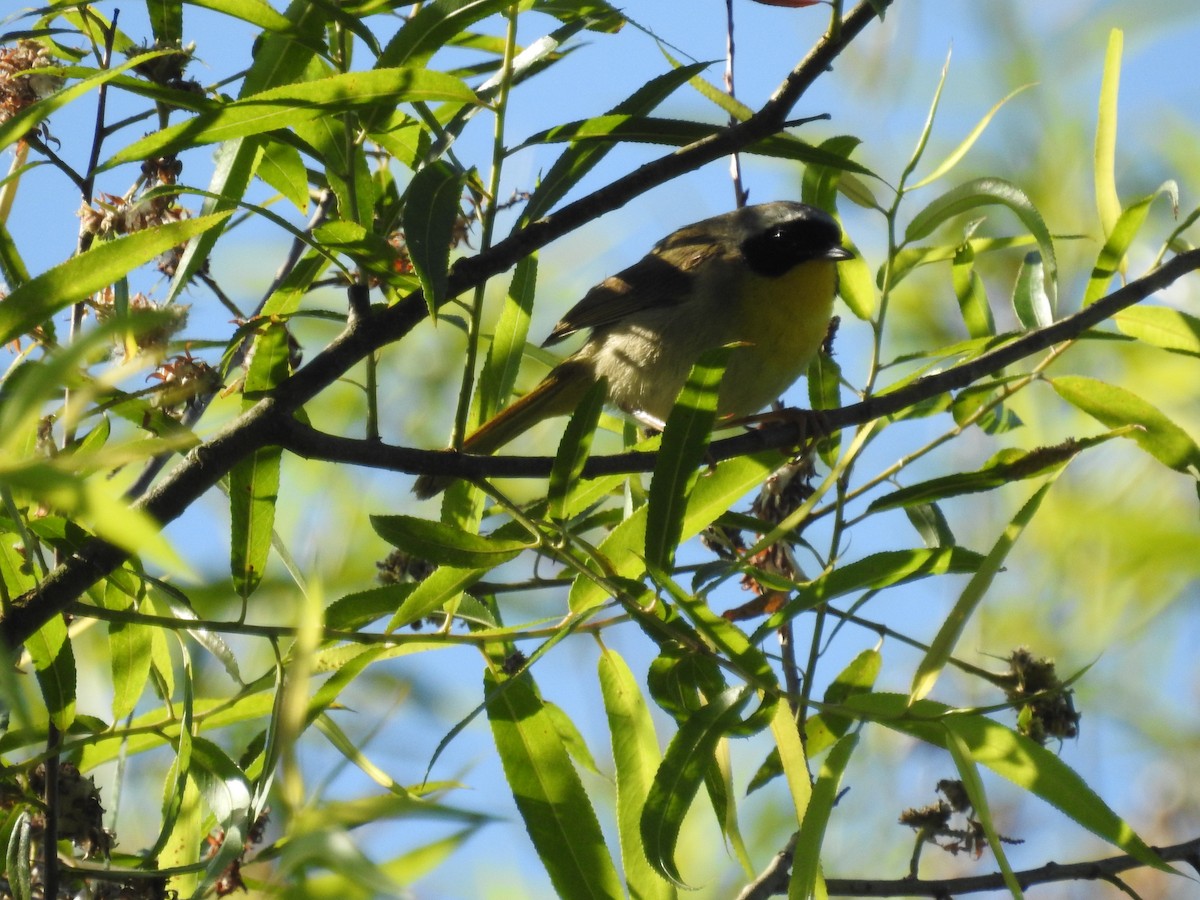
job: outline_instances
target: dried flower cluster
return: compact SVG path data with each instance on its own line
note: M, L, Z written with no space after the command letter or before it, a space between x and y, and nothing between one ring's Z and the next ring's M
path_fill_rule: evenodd
M954 855L964 851L978 860L988 845L984 825L974 816L974 809L963 783L958 780L943 779L938 782L937 790L945 797L925 807L905 809L900 815L899 823L917 830L917 845L911 861L909 876L916 878L920 851L925 844L931 844ZM1019 845L1024 841L999 835L1000 842ZM961 824L956 828L952 817L957 814L962 818Z
M53 93L60 88L64 80L59 76L43 73L25 74L30 70L56 65L56 61L45 47L33 40L21 40L14 46L0 47L0 124L7 122L37 102Z
M1017 648L1009 657L1010 671L1001 678L1007 697L1018 709L1018 731L1042 745L1052 738L1060 740L1077 737L1080 717L1073 704L1073 691L1066 687L1057 675L1054 661L1046 658L1037 659L1027 648Z

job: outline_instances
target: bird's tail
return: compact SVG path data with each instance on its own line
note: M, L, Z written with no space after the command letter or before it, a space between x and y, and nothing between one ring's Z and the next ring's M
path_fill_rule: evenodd
M589 384L589 372L583 364L567 361L557 367L531 391L507 407L466 438L461 449L465 453L485 455L493 453L541 421L571 412L586 395ZM443 490L454 480L452 476L424 474L418 477L412 490L418 498L424 499L434 496Z

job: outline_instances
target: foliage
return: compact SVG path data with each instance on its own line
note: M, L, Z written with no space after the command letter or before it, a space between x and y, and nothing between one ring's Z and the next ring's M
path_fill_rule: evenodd
M839 77L831 62L906 0L867 0L853 10L777 0L781 16L829 17L826 32L759 110L741 104L702 62L677 63L666 34L661 73L610 109L591 109L583 92L557 108L546 81L590 41L617 58L645 28L603 0L452 0L292 4L282 12L250 0L145 4L149 34L130 34L104 4L55 4L14 16L0 52L0 139L15 161L0 187L0 325L12 360L0 386L0 631L17 665L4 680L5 895L202 896L237 891L296 897L398 895L442 864L462 866L481 846L467 841L508 814L440 775L465 735L484 732L544 877L560 897L669 897L709 876L749 883L745 896L1023 889L1008 854L1022 839L993 798L1005 779L1121 853L1116 861L1062 873L1119 882L1117 871L1196 856L1196 834L1160 854L1057 749L1076 737L1089 657L1065 679L1039 648L1009 647L1001 672L971 663L980 620L1047 520L1085 516L1078 473L1116 494L1121 443L1141 453L1139 479L1176 496L1200 478L1194 404L1181 410L1166 386L1119 377L1147 354L1194 387L1200 340L1194 288L1177 306L1147 300L1200 266L1176 183L1131 197L1117 185L1120 33L1108 45L1091 170L1099 205L1085 240L1059 224L1012 166L963 175L965 163L1019 87L933 162L948 63L907 157L873 171L852 135L810 141L791 111L812 84ZM811 413L710 443L723 354L701 358L661 436L646 438L603 414L598 391L578 406L553 454L480 460L389 443L396 411L426 404L415 364L457 340L449 368L424 374L456 381L452 443L510 401L522 370L555 361L530 343L543 246L729 152L786 165L804 200L837 214L857 255L840 269L849 337L833 336L807 375ZM842 790L885 759L896 734L939 761L944 799L919 811L879 804L874 822L847 821ZM13 211L14 194L41 166L84 198L77 248L43 269L35 225ZM846 859L830 849L837 828L874 834L900 817L917 832L908 881L878 881L883 855ZM254 30L254 52L200 82L186 21L202 6L227 29ZM436 512L397 492L339 491L350 466L458 477ZM974 886L917 880L922 846L994 857L1001 873ZM612 757L594 758L584 723L552 697L556 660L594 688L590 711L609 733ZM278 270L254 305L217 262L283 234L291 246L254 268ZM370 740L394 718L434 714L442 741L396 754ZM886 609L919 591L955 595L930 628L892 624ZM107 829L100 799L136 796L143 847ZM369 528L392 548L374 584L362 565L335 559ZM931 292L959 315L951 327L906 323L905 308ZM530 149L556 153L554 163L510 197L510 172ZM511 128L517 101L543 103L556 122L524 137ZM1195 533L1158 546L1161 566L1195 570ZM687 118L657 111L692 90L712 107ZM319 518L330 536L322 553L297 552L300 534ZM602 177L634 145L662 155ZM91 135L57 123L89 102ZM712 840L723 841L739 872L714 871ZM210 572L211 546L228 544L229 576ZM830 354L846 340L862 345L864 362ZM753 804L768 795L777 815L771 832ZM1165 234L1150 211L1164 205L1179 219ZM739 584L754 600L718 612ZM833 648L853 631L854 651L840 663ZM417 837L398 852L383 827ZM1119 516L1094 528L1120 541ZM211 497L220 496L220 525L205 519ZM1151 616L1178 596L1168 584ZM697 837L700 813L718 836ZM597 675L578 674L589 652Z

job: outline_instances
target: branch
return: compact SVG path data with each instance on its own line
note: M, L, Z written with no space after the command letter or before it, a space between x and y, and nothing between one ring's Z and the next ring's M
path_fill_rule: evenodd
M987 875L935 880L926 880L909 878L888 880L852 879L826 879L829 896L874 897L917 896L948 898L962 894L1007 890L1003 875L997 872ZM1118 873L1146 866L1143 862L1127 854L1104 859L1064 865L1051 862L1037 868L1016 872L1015 877L1022 890L1034 885L1068 881L1112 881ZM792 857L796 834L768 865L738 896L738 900L758 900L788 893ZM1151 848L1166 862L1185 861L1200 873L1200 837L1165 848Z
M826 35L787 77L763 107L750 118L683 148L676 149L559 210L553 215L527 225L478 255L457 261L450 273L446 298L452 298L509 269L526 256L607 211L614 210L653 187L752 144L786 126L788 112L808 88L868 24L894 0L864 0L844 19L837 35ZM136 505L164 525L180 515L243 458L261 447L279 443L277 436L294 413L374 351L407 335L427 314L425 299L419 290L391 307L373 309L361 316L352 316L347 328L321 352L277 389L274 396L260 402L192 452ZM44 579L37 587L16 598L0 617L0 643L12 649L20 645L54 615L62 614L87 588L122 564L130 554L95 537Z
M1170 285L1185 274L1200 268L1200 250L1191 250L1176 256L1163 265L1069 317L1016 338L972 360L915 381L900 389L837 409L814 414L823 428L834 430L861 425L972 384L982 378L1056 344L1078 338L1090 328ZM322 433L292 418L281 422L277 440L286 449L302 457L402 472L452 476L473 479L488 477L544 477L550 473L554 459L546 456L486 456L394 446L375 441L356 440ZM773 449L789 449L802 442L802 427L794 421L779 421L711 444L705 458L711 462ZM656 452L636 451L589 458L582 471L583 478L654 470Z

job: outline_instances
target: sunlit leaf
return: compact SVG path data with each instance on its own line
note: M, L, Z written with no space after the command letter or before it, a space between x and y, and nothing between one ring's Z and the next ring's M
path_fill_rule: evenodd
M1071 404L1109 427L1137 426L1123 435L1132 439L1144 450L1164 465L1181 472L1200 472L1200 448L1190 435L1153 405L1123 388L1083 376L1063 376L1048 380L1055 391Z
M704 352L694 365L682 390L667 419L650 487L647 513L645 557L648 563L664 569L670 569L681 536L689 491L699 476L698 471L716 419L718 393L731 349L722 347Z
M943 623L914 674L910 696L914 702L928 695L951 656L965 628L1000 570L1009 553L1037 511L1054 481L1052 477L1040 487L1011 520L979 568L972 576Z
M37 326L60 310L112 284L138 267L224 221L228 212L158 225L111 241L98 242L86 252L68 260L27 281L0 302L0 344L8 343Z
M656 774L646 801L640 827L644 849L649 863L659 874L682 887L684 883L674 860L675 850L683 820L713 760L713 754L719 740L740 721L740 711L751 695L747 690L730 689L693 713L682 725L670 743Z
M488 672L483 688L493 698L488 705L488 716L505 775L529 835L558 896L568 898L620 897L622 889L593 809L554 724L527 674L506 683L501 692L498 678Z
M652 900L670 900L677 895L674 886L659 876L649 865L641 845L640 820L653 778L661 760L653 722L634 675L622 658L607 648L599 659L599 681L610 732L617 789L617 823L624 873L631 895Z

